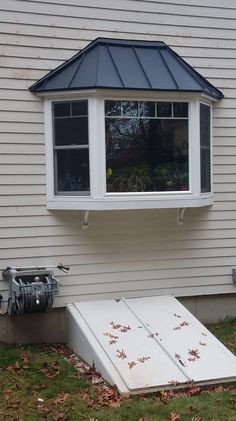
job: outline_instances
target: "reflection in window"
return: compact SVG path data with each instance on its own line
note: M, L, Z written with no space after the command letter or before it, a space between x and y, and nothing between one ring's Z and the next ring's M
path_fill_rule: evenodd
M72 193L82 195L88 195L90 190L89 175L89 158L88 135L88 106L87 101L75 101L71 102L58 102L53 104L54 128L54 151L55 173L55 188L56 194L61 194Z
M211 168L210 145L210 107L204 104L200 104L200 140L201 162L201 192L203 193L211 191Z
M65 192L68 191L85 191L89 190L89 156L88 149L84 149L76 150L57 150L57 169L58 189L59 193L61 191Z
M106 153L107 181L107 192L149 192L189 190L188 151L188 103L178 102L111 101L105 101Z

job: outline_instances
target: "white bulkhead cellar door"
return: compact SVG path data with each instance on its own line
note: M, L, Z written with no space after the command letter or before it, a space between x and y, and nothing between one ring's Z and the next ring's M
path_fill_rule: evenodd
M67 305L68 323L68 345L90 365L95 364L96 369L108 382L117 386L121 393L143 393L176 385L182 385L192 380L199 384L210 384L236 380L236 357L221 344L189 311L172 296L153 297L85 302Z

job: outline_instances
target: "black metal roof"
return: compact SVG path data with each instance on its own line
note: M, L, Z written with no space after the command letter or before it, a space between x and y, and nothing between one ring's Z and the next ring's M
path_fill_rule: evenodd
M30 92L40 93L57 91L61 91L105 88L106 89L123 89L167 91L184 92L200 92L217 99L223 98L223 94L196 71L176 53L163 42L128 40L109 39L103 38L98 38L78 53L35 83L30 88Z

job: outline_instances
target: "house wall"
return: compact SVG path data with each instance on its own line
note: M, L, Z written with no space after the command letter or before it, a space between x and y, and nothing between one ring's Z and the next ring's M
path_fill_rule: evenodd
M178 296L236 293L236 287L232 282L231 272L236 263L236 143L236 5L234 0L164 0L160 1L136 0L48 0L36 1L0 0L0 61L0 239L0 267L23 265L49 265L61 262L70 266L70 273L66 275L57 274L61 284L60 295L56 298L55 306L62 306L72 301L107 297L132 296L173 293ZM184 225L177 225L176 210L152 210L91 212L88 230L81 230L79 212L46 211L46 201L43 102L28 91L29 86L52 69L63 62L95 38L100 36L164 41L225 94L225 98L214 106L214 205L210 207L186 210ZM0 281L0 291L5 297L7 285Z

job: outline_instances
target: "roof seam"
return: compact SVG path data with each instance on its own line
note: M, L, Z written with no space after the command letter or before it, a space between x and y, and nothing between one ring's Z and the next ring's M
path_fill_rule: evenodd
M149 79L143 66L136 50L133 46L132 48L137 59L143 72L148 83L150 87L150 88L154 88L153 87Z
M106 43L106 47L108 51L111 58L113 64L115 68L121 82L123 86L124 88L125 86L125 85L118 69L115 62L111 52L110 49L109 45L107 44Z
M163 61L163 62L166 67L168 71L168 73L169 73L177 88L178 89L180 89L179 85L173 75L163 55L161 49L159 52Z
M79 63L72 77L70 83L69 81L68 87L70 88L72 83L74 80L76 76L83 61L85 57L85 54L83 54L80 61L79 62Z

